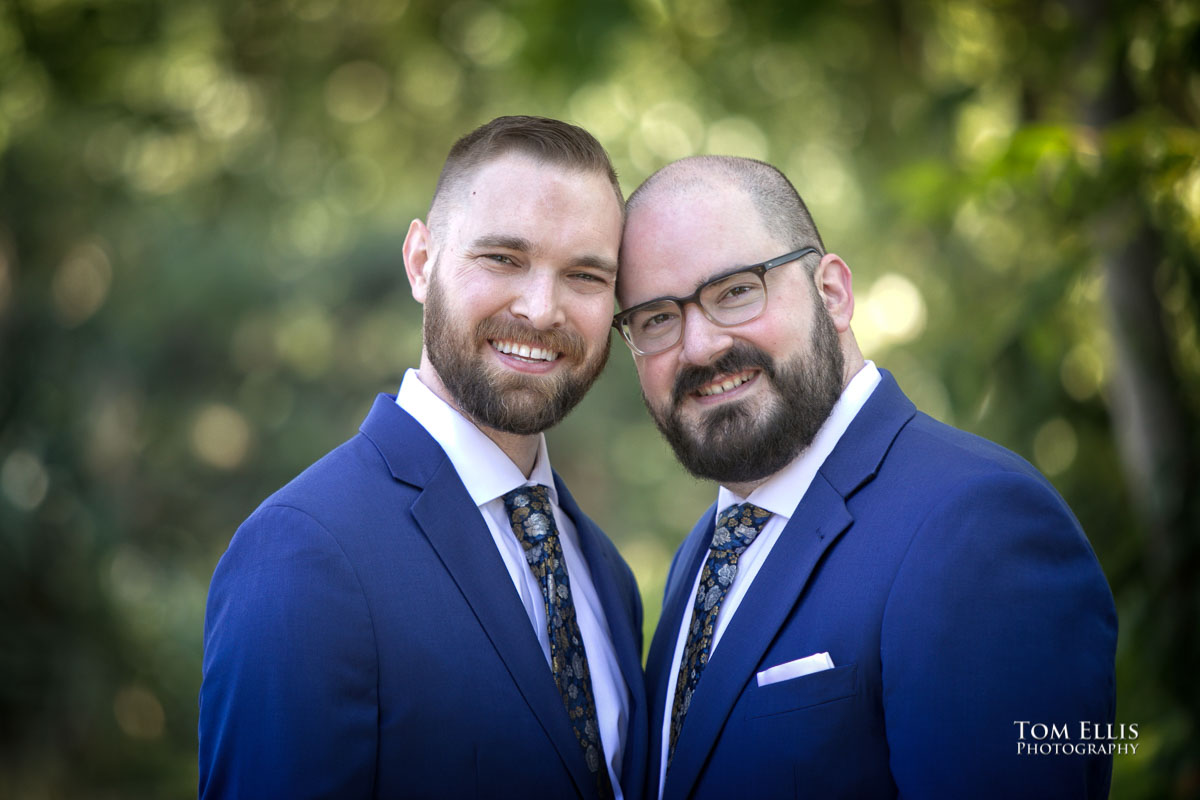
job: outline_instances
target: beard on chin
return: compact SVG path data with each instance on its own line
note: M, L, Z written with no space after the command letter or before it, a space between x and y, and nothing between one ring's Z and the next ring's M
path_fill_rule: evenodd
M578 332L562 330L540 330L513 320L490 317L483 320L469 333L450 319L443 290L437 278L431 280L426 300L423 326L424 348L440 379L463 413L475 423L507 433L525 435L540 433L556 425L579 403L604 368L609 355L611 340L606 339L604 345L589 360L585 341ZM564 366L551 375L528 375L501 370L486 362L478 351L479 345L496 340L517 341L559 353Z
M801 354L778 366L764 351L750 344L738 343L711 365L684 367L677 376L669 408L655 408L643 392L643 399L655 422L684 468L697 477L729 484L762 480L781 470L810 445L842 393L844 360L833 324L824 309L818 306L812 328L813 347L808 355ZM738 373L748 369L760 369L759 380L769 380L774 392L768 405L756 416L745 401L728 402L705 413L697 424L684 421L681 410L687 396L720 376Z

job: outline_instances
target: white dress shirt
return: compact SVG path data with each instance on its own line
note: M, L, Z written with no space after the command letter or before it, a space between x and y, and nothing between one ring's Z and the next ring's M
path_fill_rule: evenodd
M620 784L621 765L629 717L630 695L620 671L608 624L579 545L576 529L560 508L544 436L539 434L538 454L529 478L478 427L425 386L414 369L407 370L395 401L441 445L486 523L549 664L550 647L542 588L528 565L522 547L511 528L502 495L518 487L539 484L547 486L571 587L576 616L587 656L602 746L615 796L620 800L623 796Z
M729 506L748 501L772 513L759 534L738 559L738 570L718 612L710 653L710 658L753 581L823 463L880 382L881 376L873 361L866 361L864 366L850 381L809 447L789 464L743 498L723 486L719 487L716 515ZM669 745L670 723L679 669L691 620L692 606L689 602L678 632L663 712L659 791L657 796L662 797ZM703 561L693 581L690 597L694 598L703 568Z

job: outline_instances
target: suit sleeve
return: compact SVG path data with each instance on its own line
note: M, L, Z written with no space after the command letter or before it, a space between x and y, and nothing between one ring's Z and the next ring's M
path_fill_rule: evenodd
M1107 797L1112 757L1088 752L1080 723L1112 723L1115 709L1114 664L1117 623L1111 593L1093 553L1071 512L1053 490L1033 476L1015 473L978 479L953 491L922 522L899 569L885 612L881 639L882 697L892 773L901 797L1054 798ZM1045 739L1085 745L1085 753L1039 755L1019 751L1024 720L1024 743L1032 743L1031 724L1066 726L1067 739Z
M330 533L308 515L290 507L261 508L238 531L215 571L206 610L199 732L200 798L368 798L373 791L377 729L377 660L369 611L352 567Z

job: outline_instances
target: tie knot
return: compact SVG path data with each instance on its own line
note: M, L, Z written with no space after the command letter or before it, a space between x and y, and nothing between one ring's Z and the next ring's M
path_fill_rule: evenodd
M510 523L519 540L535 543L540 542L556 532L547 487L540 485L519 487L505 494L503 499Z
M755 539L771 515L769 512L749 502L727 507L718 517L717 524L710 546L712 550L733 551L742 551Z

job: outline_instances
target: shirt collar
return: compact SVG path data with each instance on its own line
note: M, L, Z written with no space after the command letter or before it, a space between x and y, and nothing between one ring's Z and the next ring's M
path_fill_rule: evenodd
M538 433L538 452L528 480L507 455L471 421L422 383L416 370L410 369L405 373L395 401L420 424L444 450L475 504L481 506L521 486L539 484L548 488L551 501L557 506L558 500L544 435Z
M730 505L748 501L786 520L791 517L819 469L869 398L882 378L875 364L868 360L848 384L814 438L813 442L790 463L759 486L748 497L743 498L723 486L719 487L717 507L718 514Z

